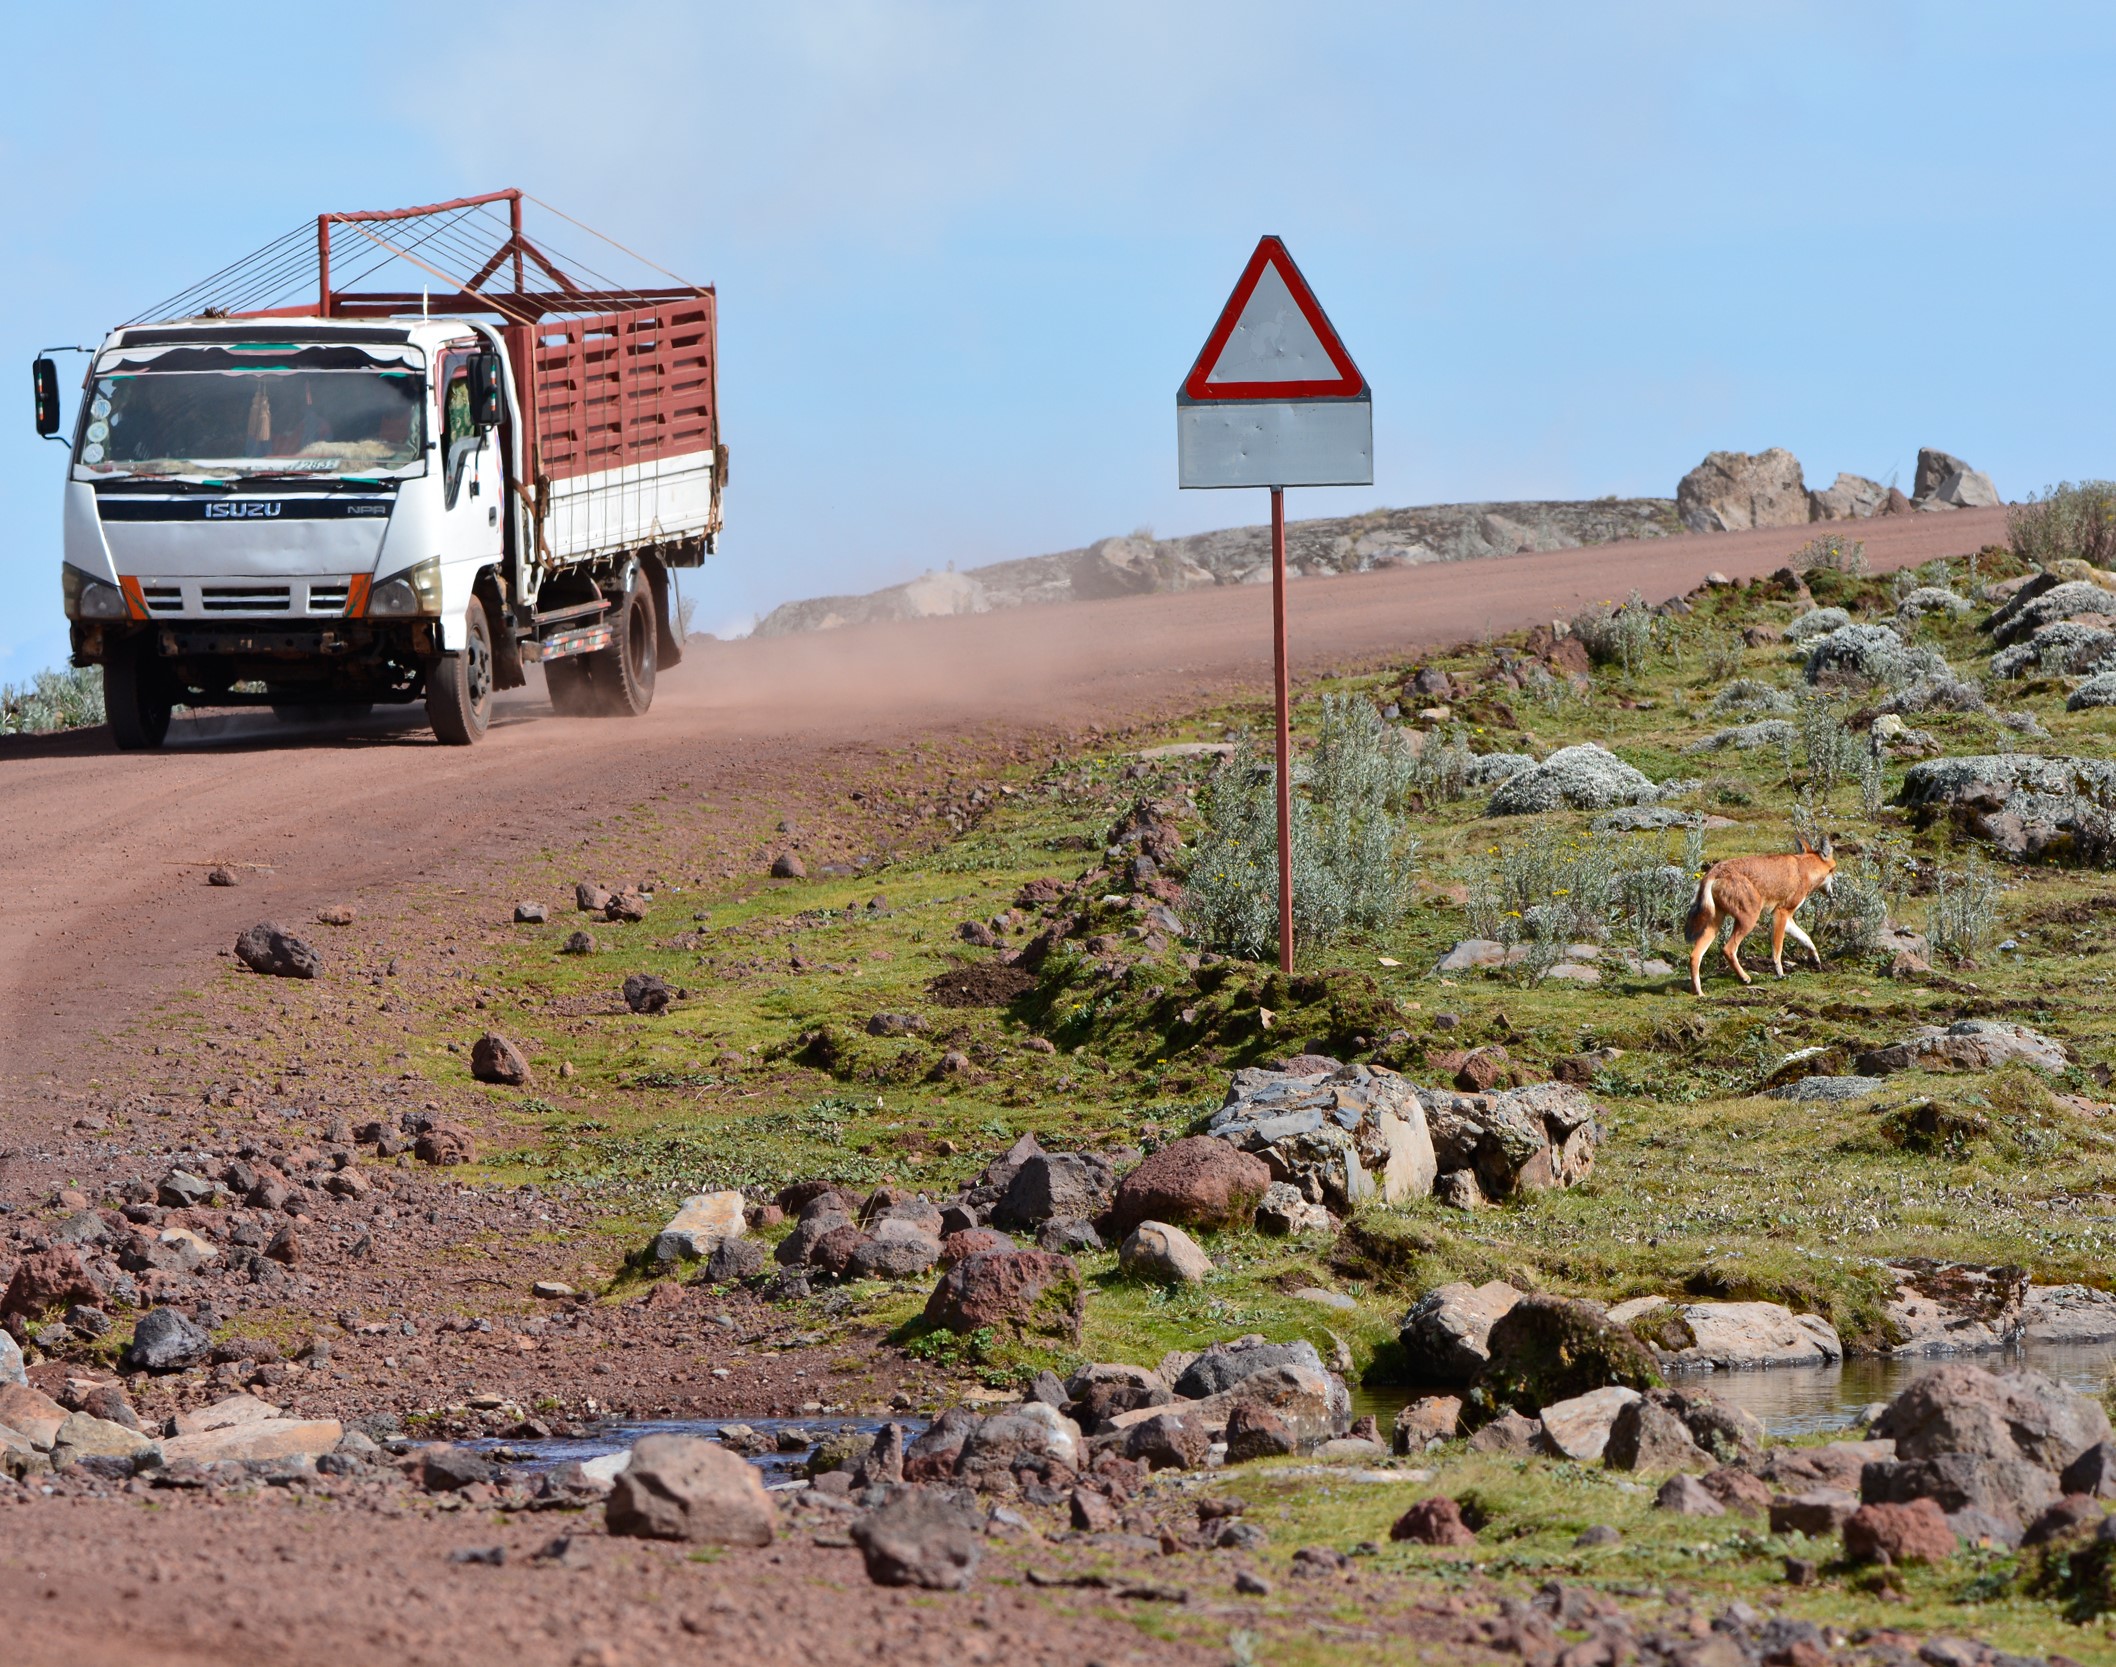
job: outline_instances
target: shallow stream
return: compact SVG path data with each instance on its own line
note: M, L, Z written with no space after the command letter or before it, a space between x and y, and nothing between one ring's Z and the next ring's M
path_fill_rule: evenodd
M1888 1400L1915 1377L1955 1358L2002 1371L2025 1365L2081 1392L2098 1397L2116 1369L2116 1342L2096 1344L2044 1345L1981 1355L1863 1358L1831 1366L1701 1374L1684 1380L1703 1384L1757 1416L1772 1436L1789 1437L1850 1428L1868 1406ZM584 1461L622 1451L645 1435L670 1432L716 1439L724 1425L741 1424L774 1438L783 1430L806 1431L816 1438L850 1429L869 1435L889 1419L826 1415L808 1418L614 1422L581 1435L533 1441L483 1441L470 1444L488 1451L505 1451L511 1462L532 1474L572 1460ZM1354 1387L1353 1416L1373 1414L1386 1434L1400 1406L1429 1391L1397 1388ZM751 1458L770 1484L796 1481L811 1449L769 1453ZM909 1441L925 1429L926 1419L899 1416Z

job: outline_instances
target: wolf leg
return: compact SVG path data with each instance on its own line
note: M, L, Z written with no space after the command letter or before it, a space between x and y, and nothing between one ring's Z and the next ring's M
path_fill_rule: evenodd
M1812 939L1788 913L1784 918L1785 929L1798 943L1808 951L1818 969L1823 968L1823 961Z

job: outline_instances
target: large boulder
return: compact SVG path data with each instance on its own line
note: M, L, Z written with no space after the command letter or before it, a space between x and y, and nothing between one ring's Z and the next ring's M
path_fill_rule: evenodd
M1845 1352L1836 1329L1822 1316L1794 1313L1783 1305L1763 1301L1679 1304L1656 1329L1664 1345L1663 1360L1672 1367L1741 1370L1781 1366L1830 1364L1842 1359Z
M2028 641L2052 625L2081 617L2100 622L2116 615L2116 591L2087 578L2061 579L2046 573L2020 589L1983 623L2000 647Z
M159 1373L180 1370L205 1363L213 1347L210 1334L178 1310L167 1306L153 1309L141 1317L120 1362L124 1370Z
M1868 518L1878 513L1887 500L1887 488L1871 479L1840 471L1831 487L1821 490L1809 489L1809 519L1816 521Z
M1614 1385L1638 1391L1658 1386L1662 1380L1650 1353L1633 1334L1612 1324L1592 1305L1537 1293L1523 1297L1493 1324L1487 1338L1489 1357L1473 1385L1465 1413L1480 1423L1509 1408L1525 1414Z
M1998 1458L1967 1452L1945 1452L1925 1457L1872 1460L1862 1467L1858 1493L1868 1504L1906 1504L1919 1499L1931 1501L1952 1520L1970 1515L1978 1521L1997 1525L1999 1535L2008 1545L2018 1541L2022 1528L2061 1497L2058 1480L2049 1470L2019 1458Z
M1741 531L1765 527L1803 525L1812 515L1799 461L1790 451L1775 447L1756 454L1722 451L1712 452L1677 485L1676 511L1686 528L1694 532Z
M809 1266L818 1247L833 1234L855 1226L836 1195L826 1195L803 1210L792 1231L779 1241L772 1254L774 1259L781 1267L796 1269Z
M1176 546L1159 546L1151 537L1136 535L1101 539L1073 557L1070 566L1070 588L1076 597L1096 599L1207 587L1217 582L1211 571L1180 553Z
M1119 1248L1119 1266L1131 1277L1165 1285L1194 1285L1202 1283L1213 1271L1213 1265L1200 1246L1179 1228L1156 1221L1141 1221L1125 1239Z
M1199 1422L1206 1430L1217 1433L1225 1429L1236 1408L1245 1406L1269 1412L1296 1446L1307 1449L1343 1434L1350 1425L1350 1393L1337 1374L1293 1360L1252 1371L1222 1391L1196 1399L1179 1398L1173 1403L1150 1404L1114 1415L1108 1422L1112 1430L1126 1430L1172 1404L1187 1421Z
M165 1464L187 1460L199 1463L264 1461L303 1457L317 1458L336 1449L345 1432L337 1419L309 1420L266 1416L209 1427L168 1439L162 1447Z
M976 1512L944 1494L912 1485L895 1491L889 1501L855 1520L850 1531L872 1583L888 1586L916 1586L932 1590L960 1590L970 1585L983 1552L983 1526Z
M1597 743L1585 742L1558 749L1540 763L1509 777L1493 794L1486 811L1491 816L1538 814L1565 808L1598 810L1652 802L1663 794L1662 786Z
M2060 619L2037 628L2029 638L1998 650L1991 658L1991 672L1994 677L2007 678L2041 675L2084 675L2095 670L2116 647L2116 630L2067 619Z
M1032 1228L1042 1222L1059 1217L1095 1218L1108 1209L1115 1186L1115 1169L1108 1159L1092 1152L1046 1153L1039 1151L1024 1158L991 1210L991 1224L1004 1229Z
M1952 1452L1999 1460L2020 1460L2055 1474L2081 1453L2112 1435L2109 1416L2097 1402L2029 1369L1998 1375L1974 1365L1950 1363L1920 1375L1895 1397L1871 1426L1874 1436L1893 1440L1900 1459L1924 1459Z
M1963 460L1932 448L1920 448L1910 501L1919 509L2000 507L2003 502L1989 476L1972 468Z
M1072 1472L1085 1469L1086 1441L1077 1422L1048 1404L1033 1400L986 1415L966 1431L954 1466L957 1477L974 1483L981 1475L1006 1473L1025 1461L1040 1471L1054 1464Z
M28 1381L24 1360L19 1347L12 1336L4 1331L0 1331L0 1389L11 1385L26 1386Z
M1173 1384L1174 1394L1185 1399L1204 1399L1227 1392L1257 1373L1281 1366L1296 1365L1321 1374L1326 1368L1313 1344L1303 1339L1287 1343L1274 1343L1253 1335L1211 1345L1187 1365Z
M2018 1060L2045 1072L2062 1073L2070 1062L2062 1045L2025 1025L1996 1020L1968 1019L1945 1026L1924 1026L1903 1041L1856 1055L1855 1068L1862 1074L1877 1077L1908 1069L1985 1071Z
M943 1274L923 1311L930 1324L964 1335L987 1327L1018 1335L1050 1336L1077 1343L1083 1315L1084 1286L1078 1265L1069 1257L1038 1250L1024 1249L971 1255Z
M1109 1211L1107 1230L1122 1235L1148 1219L1188 1228L1214 1229L1246 1224L1274 1177L1263 1159L1210 1135L1180 1138L1147 1158L1119 1182Z
M681 1435L652 1435L633 1444L628 1464L615 1480L606 1505L606 1527L611 1534L721 1545L764 1546L773 1542L777 1513L758 1470L718 1443Z
M1400 1075L1379 1067L1353 1064L1315 1074L1253 1068L1235 1072L1224 1104L1207 1124L1207 1136L1254 1155L1265 1165L1269 1179L1295 1186L1308 1201L1347 1211L1371 1199L1390 1205L1430 1193L1437 1171L1432 1139L1418 1091Z
M29 1253L18 1263L0 1299L0 1317L18 1316L32 1321L49 1310L78 1303L93 1307L100 1305L104 1296L71 1245L55 1244Z
M236 956L254 971L269 976L305 979L314 979L320 973L321 963L318 953L304 940L273 923L262 922L244 931L235 943Z
M525 1087L533 1085L534 1077L526 1058L516 1044L500 1033L489 1032L476 1039L471 1052L471 1071L475 1080L501 1086Z
M1541 1409L1538 1442L1544 1452L1583 1463L1603 1458L1618 1418L1641 1399L1638 1391L1622 1384L1613 1384L1545 1404Z
M2018 860L2062 859L2080 855L2082 832L2098 840L2106 819L2100 805L2116 792L2116 761L2075 757L2049 757L2018 753L1948 757L1921 761L1908 769L1898 801L1915 813L1921 823L1944 818L1965 833Z
M659 1262L706 1259L724 1241L742 1237L746 1231L745 1200L741 1191L729 1190L688 1196L655 1239L654 1254Z
M1412 1381L1464 1387L1473 1381L1489 1360L1488 1338L1493 1324L1519 1302L1523 1294L1506 1282L1493 1280L1479 1287L1460 1281L1440 1286L1416 1301L1401 1321L1399 1337Z
M1597 1104L1574 1085L1548 1081L1491 1094L1466 1094L1443 1090L1420 1090L1438 1168L1444 1174L1466 1169L1474 1174L1483 1195L1492 1198L1574 1185L1592 1170L1599 1132Z

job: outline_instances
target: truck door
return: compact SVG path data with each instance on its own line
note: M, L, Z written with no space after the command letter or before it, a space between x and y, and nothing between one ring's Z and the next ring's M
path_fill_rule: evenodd
M471 564L472 569L499 563L503 549L504 473L495 435L479 434L471 420L469 365L476 346L466 345L443 352L438 394L444 500L440 554L445 565Z

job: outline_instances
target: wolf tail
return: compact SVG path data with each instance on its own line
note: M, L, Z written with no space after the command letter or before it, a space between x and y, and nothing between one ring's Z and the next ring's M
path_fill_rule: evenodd
M1693 937L1714 919L1716 912L1712 874L1708 871L1701 880L1686 922L1687 930Z

